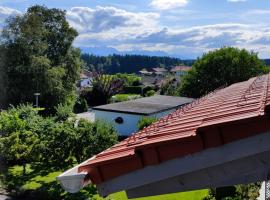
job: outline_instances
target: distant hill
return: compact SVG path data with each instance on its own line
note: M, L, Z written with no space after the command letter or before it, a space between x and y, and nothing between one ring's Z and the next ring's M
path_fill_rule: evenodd
M115 55L117 54L106 56L98 56L90 54L82 54L81 58L83 59L86 64L86 67L90 70L102 70L107 73L137 73L142 69L150 69L156 67L164 67L168 69L169 69L173 66L182 65L186 65L191 66L194 62L194 60L183 60L179 58L173 58L166 56L158 56L136 55Z
M131 50L119 51L116 49L111 47L101 46L95 46L93 47L78 47L80 48L82 53L85 54L91 54L99 56L107 56L115 54L120 55L139 55L152 56L165 57L169 57L182 59L184 60L189 58L180 55L174 54L173 55L168 53L164 51L159 50L155 51L141 50Z

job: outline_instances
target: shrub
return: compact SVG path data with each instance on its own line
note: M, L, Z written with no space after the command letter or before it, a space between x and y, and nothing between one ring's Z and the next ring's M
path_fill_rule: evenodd
M162 95L166 95L173 96L177 95L177 93L178 89L177 84L175 79L171 79L171 78L169 79L164 81L161 86L160 93Z
M76 135L73 146L73 154L75 157L78 163L79 163L108 148L115 144L117 141L117 134L115 130L111 124L106 123L102 121L97 121L93 123L82 119L78 123L78 127L74 130L76 131Z
M90 94L89 101L91 101L90 105L101 105L109 103L110 98L114 95L122 92L124 83L123 80L120 79L114 76L102 74L96 74L93 78L92 82L93 88L91 93Z
M86 99L82 97L81 97L79 98L78 98L75 104L73 109L75 113L80 113L89 111L88 110L88 105Z
M120 79L123 80L125 86L137 86L141 85L141 77L140 77L135 74L118 73L117 73L115 76Z
M145 86L142 90L143 96L145 96L148 91L153 90L155 91L156 87L155 89L155 86L154 86L148 85L150 86Z
M137 126L139 130L142 130L143 128L148 126L157 121L158 119L154 117L142 117L138 122Z
M56 112L56 119L59 121L64 121L68 119L69 117L73 116L73 112L71 111L73 111L72 106L71 106L67 104L60 104L55 108Z
M154 96L155 95L155 91L153 90L149 90L151 91L147 91L145 95L147 97Z
M205 200L220 200L218 199L227 200L241 200L245 199L252 200L256 200L259 196L259 192L261 185L258 181L257 183L253 183L245 185L241 184L241 185L232 186L228 187L223 187L209 190L209 194L208 196L203 199Z
M135 94L141 94L142 92L142 87L140 86L128 86L124 87L124 93Z

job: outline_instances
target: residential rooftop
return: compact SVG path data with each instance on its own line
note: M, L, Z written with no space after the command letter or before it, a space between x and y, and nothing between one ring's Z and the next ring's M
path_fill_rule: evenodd
M136 99L134 100L127 101L116 103L108 104L100 106L94 107L93 110L98 110L112 112L116 112L132 114L149 115L169 110L177 108L186 104L190 103L195 99L184 97L166 96L164 95L155 95L155 96Z
M193 68L190 66L176 66L172 68L171 71L171 72L184 71L186 72L191 70Z
M269 117L270 99L270 74L248 79L250 80L243 82L234 84L226 88L216 91L185 106L172 113L120 143L105 151L99 154L85 165L79 167L79 172L86 171L90 172L89 177L93 183L99 183L138 169L151 165L155 165L171 159L201 151L208 148L220 146L231 142L257 134L270 129ZM122 161L129 164L124 167L120 168L123 164ZM100 170L99 172L94 170L97 166ZM137 154L138 150L141 154Z

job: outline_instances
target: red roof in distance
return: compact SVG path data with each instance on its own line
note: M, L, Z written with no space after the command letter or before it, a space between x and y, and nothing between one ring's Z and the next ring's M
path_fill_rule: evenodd
M184 71L186 72L191 70L192 67L190 66L176 66L172 68L171 71L171 72Z
M155 165L165 161L197 152L202 151L208 148L215 147L260 133L270 129L270 118L267 112L270 107L270 74L256 77L244 82L234 84L226 88L217 90L179 109L125 140L106 150L97 155L94 159L79 167L79 172L83 171L88 173L87 178L91 180L93 183L98 184L141 168L151 165Z

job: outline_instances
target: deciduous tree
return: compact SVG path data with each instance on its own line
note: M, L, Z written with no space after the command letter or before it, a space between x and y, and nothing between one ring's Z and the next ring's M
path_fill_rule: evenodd
M49 9L43 6L33 6L28 9L26 13L22 15L9 18L2 32L1 39L3 55L9 59L4 59L4 71L7 76L8 80L7 88L8 92L8 102L14 105L21 103L33 102L34 98L33 94L37 92L41 93L40 100L40 105L45 107L50 111L54 110L54 107L60 103L69 103L74 100L75 83L78 78L81 64L79 50L72 47L72 43L78 34L74 29L69 26L65 16L66 12L58 9Z
M194 97L196 98L208 93L222 86L226 86L234 83L244 81L250 78L258 75L263 74L269 71L263 62L259 59L257 54L253 52L248 52L247 50L230 47L225 47L205 54L200 58L196 61L191 70L184 78L180 90L180 94L184 96Z

